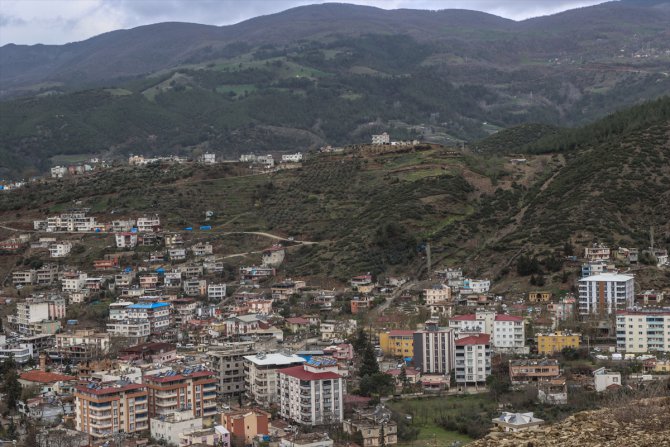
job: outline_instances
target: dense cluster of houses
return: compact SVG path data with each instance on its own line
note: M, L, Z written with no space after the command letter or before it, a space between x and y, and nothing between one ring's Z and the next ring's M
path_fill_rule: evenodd
M30 262L18 264L8 279L16 292L0 299L17 307L8 317L0 341L0 359L12 358L21 367L20 384L37 391L17 407L27 417L56 424L67 420L93 444L120 432L176 445L220 445L332 446L328 427L363 437L364 445L397 444L397 427L385 407L351 409L363 397L354 395L357 361L350 341L361 327L368 333L383 372L393 377L397 393L474 392L483 391L499 360L504 356L512 386L536 386L539 401L553 405L567 404L569 387L556 355L589 344L584 335L563 328L579 318L600 318L611 323L616 344L599 355L611 360L636 358L644 363L646 373L670 371L670 364L662 356L670 351L670 309L662 309L663 291L636 292L634 275L616 270L622 261L603 246L587 247L580 265L582 274L571 294L536 289L515 302L492 293L491 280L466 276L460 267L433 271L430 280L420 284L405 278L376 278L369 273L353 276L345 287L328 290L310 285L308 280L280 276L288 248L276 244L261 251L257 264L226 267L211 226L196 234L190 229L166 231L159 215L129 216L101 223L85 209L75 209L34 222L35 233L6 240L0 249L10 251L30 250ZM599 367L588 377L587 386L601 393L626 385L619 371ZM504 430L532 429L542 423L531 414L506 413L492 421ZM80 255L74 247L90 237L109 242L100 259ZM430 317L414 326L388 316L407 307L407 316L424 310ZM104 306L104 317L93 321L82 308ZM627 262L635 262L632 249L618 249ZM380 311L374 321L375 308L393 301L391 312ZM654 254L662 267L666 262L661 249Z

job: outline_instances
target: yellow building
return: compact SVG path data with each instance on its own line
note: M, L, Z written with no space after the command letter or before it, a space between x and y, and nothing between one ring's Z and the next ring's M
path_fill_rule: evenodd
M390 330L392 331L384 332L379 334L379 344L385 356L404 357L413 357L413 335L414 331L406 330Z
M556 332L552 334L541 334L537 336L538 353L547 355L559 352L565 348L569 347L577 349L580 347L580 342L581 334Z
M551 292L541 291L534 291L536 292L532 292L528 293L528 298L529 302L533 303L542 302L547 302L551 301L552 297L552 293Z

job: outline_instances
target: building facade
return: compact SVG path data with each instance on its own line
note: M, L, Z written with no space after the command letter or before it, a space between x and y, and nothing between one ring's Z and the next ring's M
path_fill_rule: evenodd
M345 380L337 373L338 368L336 359L325 359L313 360L302 365L283 369L279 371L280 406L280 413L282 417L302 425L312 426L343 422L344 411L343 398L345 391Z
M149 412L152 417L171 414L189 408L194 417L208 418L216 415L216 380L214 372L198 368L194 369L186 368L180 371L173 370L150 376L145 376L143 382L146 384L149 398Z
M538 354L544 355L548 355L559 352L566 348L571 348L578 349L580 346L581 334L561 332L558 332L547 334L537 334L537 340Z
M413 360L414 366L424 374L436 374L449 375L455 364L455 331L452 329L441 330L434 326L427 326L427 330L414 332L413 337L413 351L414 355Z
M490 336L487 334L479 334L481 335L470 336L455 340L455 375L456 383L463 386L481 384L485 383L487 378L491 373L491 347Z
M644 353L653 351L660 352L670 352L670 309L667 308L663 309L653 309L633 311L621 311L616 314L617 330L617 347L619 351L624 351L628 353Z
M625 310L633 306L634 302L634 277L629 275L607 273L602 274L579 279L579 313L582 315L597 314L602 315L611 315L618 310Z
M288 367L302 365L306 359L293 354L289 355L280 353L259 353L251 356L244 356L245 382L245 387L247 396L260 404L265 405L279 402L279 370Z

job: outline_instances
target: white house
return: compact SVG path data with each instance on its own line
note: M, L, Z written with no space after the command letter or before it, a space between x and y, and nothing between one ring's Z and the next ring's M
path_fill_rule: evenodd
M49 247L50 256L53 258L60 258L65 257L69 255L72 248L72 243L68 242L58 242L60 243L51 244Z
M137 227L139 232L153 232L157 231L160 227L160 218L157 214L152 216L144 216L137 219Z
M208 284L207 291L207 295L208 299L215 300L220 300L225 299L226 295L226 284Z
M159 417L153 417L150 421L150 429L151 437L159 441L164 441L169 445L180 445L180 434L192 430L198 430L203 428L203 421L202 417L195 417L191 409L178 411Z
M602 392L606 390L612 386L619 387L622 385L620 372L607 371L605 367L601 367L593 372L595 388L596 392Z
M209 164L215 164L216 162L216 155L213 153L205 152L201 157L201 159L202 163Z
M377 145L390 144L390 137L388 133L384 131L384 133L376 135L372 135L371 141L372 140L372 145Z
M285 163L297 163L302 161L303 159L303 154L300 152L298 152L294 154L283 154L282 157L282 162Z

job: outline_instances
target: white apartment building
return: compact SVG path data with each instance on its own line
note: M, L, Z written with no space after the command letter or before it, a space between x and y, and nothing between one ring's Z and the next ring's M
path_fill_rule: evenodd
M158 441L163 441L169 445L179 445L180 441L180 434L190 430L202 429L203 425L203 421L202 417L194 417L191 410L178 411L159 417L150 418L150 431L151 437Z
M436 374L449 375L455 364L455 331L452 329L439 329L436 324L427 324L427 330L414 332L413 337L413 361L416 368L420 370L423 374Z
M115 240L117 248L133 248L137 246L138 240L138 234L131 232L121 232L115 234Z
M64 241L56 243L50 245L49 248L50 257L55 258L60 258L68 256L70 254L72 247L72 243Z
M226 284L209 284L207 288L207 295L208 299L213 300L220 300L225 299L226 295Z
M305 359L293 354L289 355L281 353L257 353L259 354L244 357L245 381L245 385L247 396L262 405L267 405L279 402L279 369L301 365L305 362Z
M8 316L8 323L20 333L25 334L31 334L31 325L45 321L53 321L65 318L66 310L66 304L64 299L59 296L55 296L48 298L26 298L26 300L16 304L16 314Z
M193 245L191 248L192 253L197 257L206 256L213 254L213 246L209 243L200 243Z
M12 357L17 364L22 365L28 362L33 356L33 344L29 343L11 344L6 344L6 339L4 335L0 335L0 362Z
M48 217L46 221L46 232L88 232L93 231L96 227L96 221L95 217L87 217L85 212L74 212L70 213L65 213L58 216Z
M151 333L150 325L148 321L140 320L114 320L107 323L107 332L114 337L122 337L131 339L137 342L144 341Z
M459 291L463 294L484 294L489 292L491 283L490 280L473 279L465 278L461 287Z
M64 177L67 173L68 172L66 167L62 166L55 166L50 169L51 177L54 178L60 178Z
M303 154L299 152L298 152L294 154L283 154L282 157L282 162L287 163L297 163L302 161L303 159Z
M87 273L80 273L74 277L64 277L61 281L62 292L77 292L85 288L88 277Z
M475 314L460 315L453 317L449 320L449 327L457 331L458 334L465 335L473 335L481 333L490 335L494 346L499 351L505 351L522 352L526 350L525 343L525 327L522 317L512 316L504 314L497 314L492 311L479 311Z
M132 228L136 226L136 221L133 219L128 219L126 220L115 220L111 222L111 231L116 233L119 232L119 233L126 232L130 232Z
M168 254L171 261L176 261L185 260L186 258L186 250L183 248L173 248L168 250Z
M455 341L455 378L458 385L466 385L485 383L487 378L491 373L491 361L490 338L489 334L480 334L480 335L464 337Z
M128 317L129 320L145 321L149 323L151 333L159 333L165 331L170 325L172 321L171 310L170 304L166 302L155 302L151 303L139 303L130 305L126 308Z
M610 315L617 310L624 310L633 306L634 302L634 277L630 275L607 273L587 277L579 280L579 312L581 315L596 314L606 314Z
M425 297L425 301L426 305L430 305L451 300L451 288L446 285L442 284L438 284L424 290Z
M160 228L160 218L157 214L152 216L147 216L141 217L137 219L137 226L138 232L154 232Z
M125 320L128 318L128 314L127 307L134 303L127 301L119 301L121 302L110 303L109 308L109 319L113 321L121 320Z
M343 422L343 397L345 393L345 381L338 373L337 360L325 358L323 359L314 359L303 365L286 368L279 371L280 407L280 413L282 417L300 424L310 426Z
M371 139L371 143L374 145L390 144L390 137L388 133L386 132L381 133L383 134L372 135Z
M209 164L215 164L216 162L216 154L207 152L203 154L202 153L201 159L202 163Z
M617 328L617 347L619 351L624 351L627 353L645 353L653 351L664 352L670 352L670 309L659 309L618 311L616 316Z

